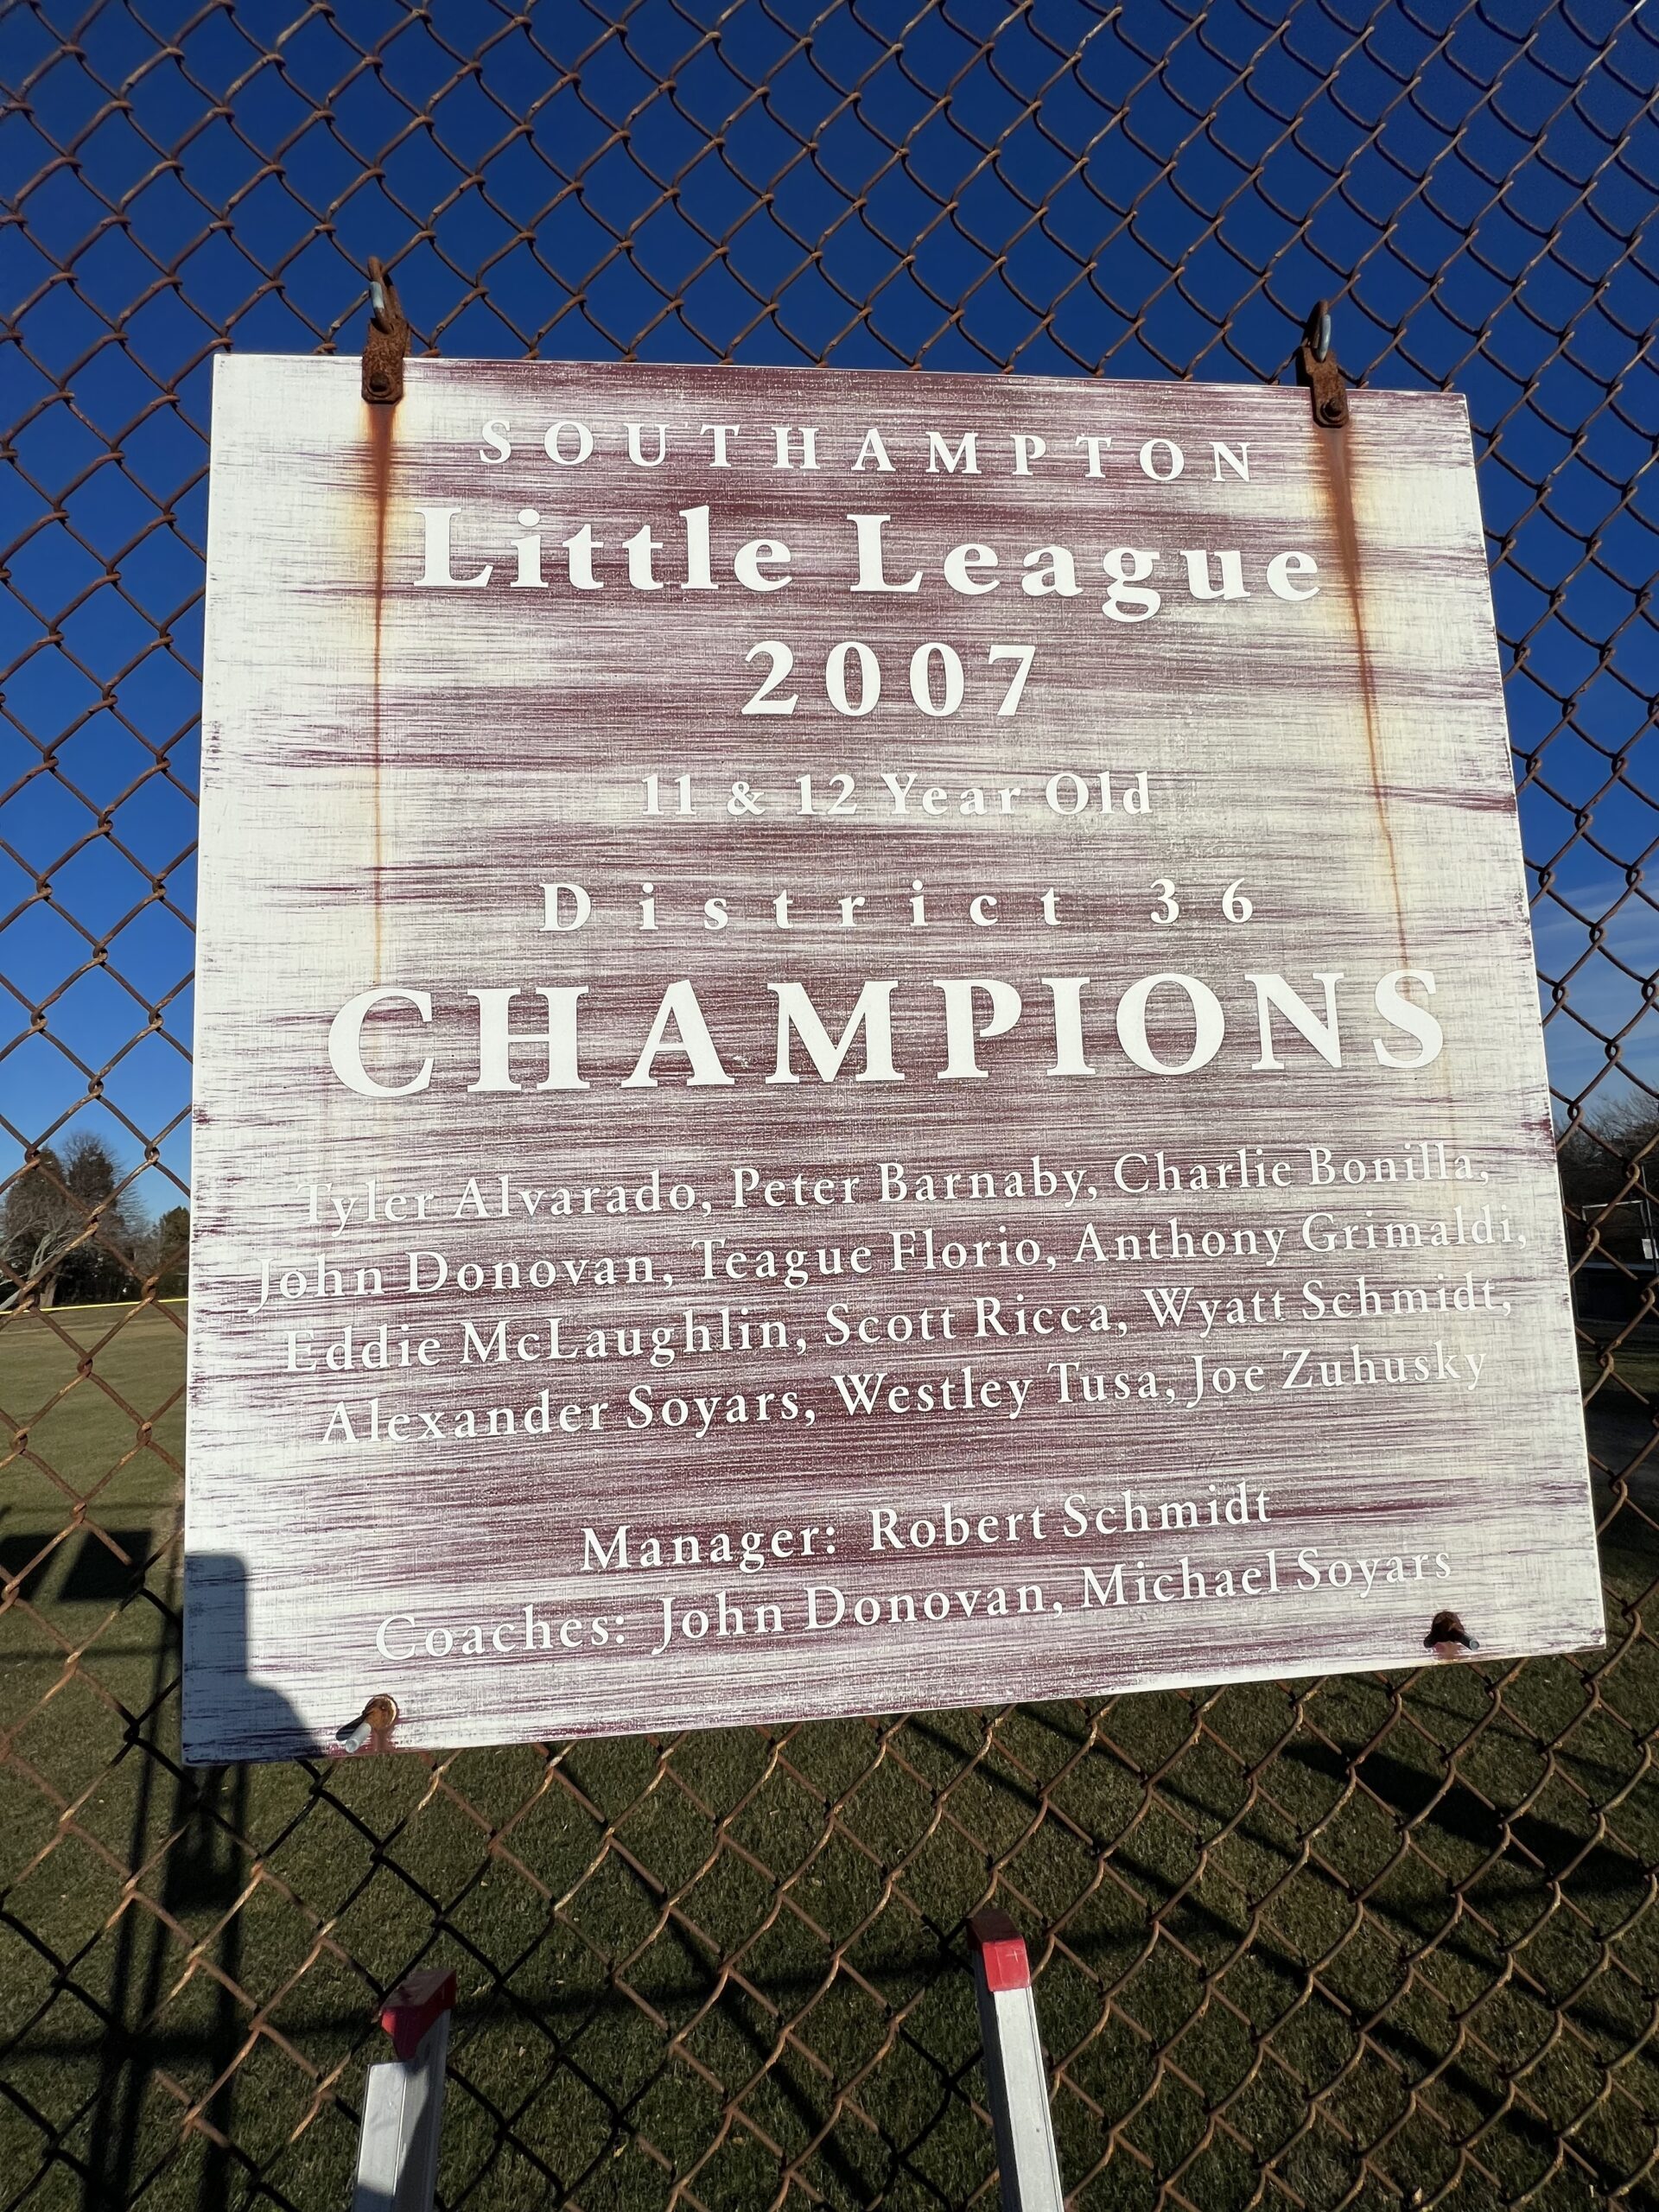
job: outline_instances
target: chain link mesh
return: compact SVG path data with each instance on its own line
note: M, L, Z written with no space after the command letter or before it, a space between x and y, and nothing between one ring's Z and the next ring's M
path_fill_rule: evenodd
M1609 0L618 0L149 5L5 8L8 497L0 868L5 1212L0 1638L0 2201L10 2206L315 2206L346 2201L378 1998L416 1964L460 1973L440 2192L446 2206L953 2206L995 2201L963 1920L994 1900L1030 1934L1065 2174L1078 2208L1659 2205L1659 1836L1654 1159L1659 1142L1654 794L1641 748L1655 687L1656 19ZM384 255L422 342L444 353L1278 378L1313 300L1328 296L1350 375L1466 393L1481 462L1568 1203L1611 1640L1595 1657L607 1743L188 1774L177 1734L184 1313L167 1210L186 1202L192 823L210 357L217 348L356 349L368 255Z

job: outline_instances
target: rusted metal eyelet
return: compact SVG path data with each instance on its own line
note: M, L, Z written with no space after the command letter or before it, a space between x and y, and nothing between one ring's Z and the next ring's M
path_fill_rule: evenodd
M1350 418L1345 378L1332 352L1332 314L1327 302L1316 302L1305 324L1296 358L1297 381L1310 390L1313 417L1323 428L1344 428Z
M338 1753L349 1756L372 1744L378 1749L390 1748L388 1744L375 1739L388 1738L399 1715L396 1700L383 1693L370 1698L357 1719L339 1729L334 1740Z
M392 283L378 257L371 257L367 264L371 318L362 358L361 393L365 404L393 406L403 399L404 364L410 333Z
M1478 1641L1466 1631L1459 1616L1451 1611L1442 1611L1433 1617L1427 1634L1423 1640L1425 1649L1433 1649L1441 1646L1459 1647L1471 1653L1479 1650Z

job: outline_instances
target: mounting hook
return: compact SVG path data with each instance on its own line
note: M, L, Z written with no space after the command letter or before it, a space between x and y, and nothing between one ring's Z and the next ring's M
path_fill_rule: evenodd
M1478 1641L1465 1630L1458 1614L1443 1610L1433 1617L1427 1634L1423 1640L1425 1649L1433 1650L1441 1646L1459 1647L1471 1654L1479 1649Z
M390 1736L398 1717L398 1707L391 1697L383 1694L370 1697L357 1720L346 1724L336 1732L332 1748L336 1756L352 1756L367 1746L377 1751L391 1749Z
M1318 300L1306 320L1295 362L1298 383L1310 390L1314 420L1324 428L1344 427L1349 419L1345 378L1332 352L1332 313L1327 301Z
M363 351L361 391L363 400L369 404L396 405L404 397L404 366L410 330L400 306L396 288L378 257L370 257L367 268L371 321Z

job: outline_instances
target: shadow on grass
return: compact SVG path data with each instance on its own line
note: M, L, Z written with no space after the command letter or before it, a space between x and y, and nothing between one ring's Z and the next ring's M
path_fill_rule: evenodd
M163 2004L171 1961L166 1930L149 1915L122 1916L115 1986L82 2195L83 2212L116 2212L145 2187L140 2150L151 2078L158 2069L179 2069L213 2084L201 2114L207 2144L196 2202L217 2212L250 2164L235 2144L237 2061L247 2029L234 1993L243 1966L240 1916L232 1912L210 1940L210 1960L222 1976L210 2021L188 2031L144 2029ZM1648 1870L1622 1846L1529 1813L1505 1822L1471 1789L1455 1779L1437 1802L1435 1777L1380 1751L1363 1754L1356 1765L1320 1743L1292 1743L1282 1754L1341 1791L1352 1773L1404 1823L1415 1823L1419 1847L1435 1839L1510 1869L1527 1899L1617 1902L1621 1919L1651 1888ZM134 1729L131 1750L144 1761L132 1827L133 1865L161 1831L179 1835L169 1854L162 1903L190 1917L229 1912L243 1886L250 1770L227 1767L191 1776L168 1767L153 1746L154 1711L168 1689L172 1654L158 1655L151 1710ZM831 1977L823 1967L746 1974L748 1988L730 1980L713 1950L701 1959L684 1928L677 1970L633 1984L656 2015L681 2016L704 2007L749 2051L771 2096L780 2097L807 2136L818 2134L833 2108L841 2073L825 2076L821 2093L769 2061L782 2025L800 2017ZM588 2028L620 2012L641 2018L636 1999L618 1985L529 2002L507 1984L517 1967L492 1971L497 1986L457 2009L459 2065L471 2041L511 2024L544 2038L541 2057L581 2075L608 2107L619 2133L671 2063L665 2053L623 2097L588 2074L578 2046ZM1457 1914L1458 1885L1429 1860L1434 1894L1372 1906L1411 1951L1452 1951L1495 1988L1508 1955L1496 1932L1484 1948L1446 1923ZM1513 2064L1478 2074L1459 2057L1438 2077L1467 2107L1474 2132L1496 2120L1515 2151L1548 2161L1559 2144L1556 2130L1512 2097ZM1129 1840L1111 1847L1112 1862L1141 1896L1148 1924L1179 1901L1193 1934L1230 1956L1243 1931ZM854 1947L854 1964L866 1981L899 1974L913 1986L969 1971L960 1927L918 1942ZM966 2095L963 2075L906 2029L898 2037L933 2074L933 2089L896 2139L881 2133L891 2183ZM1389 2016L1399 1985L1351 2017L1409 2085L1440 2067L1446 2053ZM1256 2031L1266 2040L1296 1997L1313 1988L1313 1969L1269 1923L1262 1924L1251 1950L1283 1992L1284 2005ZM291 2038L370 2031L366 2016L286 2006L283 2031ZM1593 2045L1629 2024L1611 2020L1590 1980L1567 1999L1562 2013ZM814 2153L852 2201L865 2201L870 2179L830 2133ZM31 2054L86 2059L99 2049L96 2038L29 2038ZM1079 1932L1065 1947L1084 1968L1107 1959L1114 1937ZM502 2152L513 2145L520 2113L484 2098ZM1160 1786L1211 1821L1226 1810L1182 1788L1178 1775ZM1042 1795L1000 1770L985 1777L1036 1809ZM1610 2190L1625 2178L1586 2143L1580 2149ZM922 1717L911 1724L960 1758L960 1746ZM429 1933L467 1942L442 1912ZM165 1819L152 1798L173 1774ZM1231 2082L1205 2087L1210 2096L1227 2094ZM532 1956L546 1929L527 1946L519 1965ZM667 2022L648 2031L665 2045Z
M130 1726L124 1756L141 1760L126 1864L136 1869L147 1864L156 1833L168 1837L160 1899L164 1913L183 1922L220 1921L207 1942L214 1992L210 2024L194 2037L192 2055L210 2084L195 2132L205 2145L197 2196L205 2212L226 2204L238 2158L233 2150L238 2055L246 2038L240 2003L245 1930L236 1904L245 1884L251 1769L243 1765L188 1770L172 1762L157 1740L158 1719L175 1685L180 1652L171 1631L156 1650L147 1704ZM162 2061L159 2037L147 2028L163 2004L180 1962L166 1919L130 1908L119 1916L101 2069L82 2188L82 2212L123 2212L145 2184L138 2165L152 2075ZM185 1633L200 1649L207 1616L214 1683L235 1695L241 1724L277 1734L301 1729L299 1719L281 1694L249 1679L245 1570L232 1555L187 1559L187 1582L199 1611ZM143 1568L129 1567L99 1542L93 1558L84 1542L60 1593L61 1600L126 1595ZM143 1561L149 1545L146 1532L115 1532L130 1560Z
M158 2072L200 2084L196 2165L185 2171L201 2212L215 2212L257 2175L257 2162L238 2145L239 2060L247 2036L244 1916L234 1909L247 1879L252 1770L240 1765L185 1771L161 1748L157 1719L174 1689L178 1653L170 1641L155 1653L144 1707L130 1726L124 1755L141 1763L126 1864L144 1866L168 1835L161 1904L204 1936L215 1990L208 2018L186 2030L160 2025L180 1965L175 1937L155 1915L129 1909L118 1916L111 1995L101 2036L24 2037L31 2057L99 2063L84 2160L76 2159L82 2212L118 2212L179 2156L177 2141L155 2152L154 2092ZM1355 1782L1411 1837L1417 1886L1369 1898L1365 1909L1408 1962L1432 1952L1463 1962L1487 1991L1497 1987L1518 1944L1565 1901L1599 1931L1625 1921L1650 1894L1654 1879L1639 1855L1605 1831L1588 1805L1582 1831L1533 1811L1501 1815L1471 1786L1377 1749L1346 1753L1304 1732L1274 1753L1324 1786L1325 1808L1294 1829L1316 1834ZM667 2019L704 2009L750 2055L756 2075L809 2139L824 2128L849 2069L837 2067L819 2083L770 2058L783 2026L802 2018L836 1974L826 1961L731 1979L721 1957L682 1922L677 1967L586 1992L523 1997L510 1983L558 1923L551 1913L512 1966L499 1969L474 1948L448 1910L433 1901L420 1948L443 1938L459 1944L496 1986L458 2007L457 2069L465 2072L469 2045L512 2025L541 2038L524 2100L505 2104L475 2089L503 2158L514 2147L546 2171L521 2128L528 2107L562 2071L587 2082L626 2136L647 2094L670 2069ZM1140 1900L1141 1932L1178 1913L1187 1948L1230 1960L1245 1926L1188 1887L1191 1870L1134 1833L1101 1848ZM906 2049L923 2068L902 2128L879 2130L889 2191L902 2174L929 2188L918 2156L967 2099L965 2065L946 2061L906 2025L881 2050ZM1478 2070L1459 2054L1437 2077L1471 2116L1465 2136L1495 2123L1513 2155L1549 2160L1560 2134L1513 2096L1512 2077L1536 2053L1519 2049ZM852 1948L849 1963L864 1983L921 1986L969 1971L962 1928L938 1923L919 1939L893 1944L881 1930ZM1408 2088L1442 2067L1446 2051L1401 2022L1395 2011L1405 1976L1390 1967L1390 1985L1347 2012ZM1264 2043L1315 1979L1291 1931L1262 1922L1250 1949L1281 1997L1253 2031ZM628 2089L589 2069L579 2046L589 2028L628 2015L658 2044ZM1563 1997L1560 2013L1594 2050L1628 2041L1630 2022L1614 2018L1592 1977ZM1179 1759L1156 1789L1210 1833L1235 1818L1236 1799L1184 1774ZM370 2038L369 2010L307 2009L302 1991L283 2008L287 2037ZM126 1590L121 1562L99 1546L100 1560L73 1558L61 1594L108 1599ZM871 2177L832 2129L814 2153L837 2191L866 2202ZM1111 1986L1122 1936L1082 1931L1065 1937L1067 1953ZM1039 1814L1047 1797L1001 1762L978 1765L979 1781ZM1288 1871L1296 1855L1274 1822L1249 1809L1241 1832ZM908 1726L964 1772L964 1745L943 1724L918 1715ZM1464 1913L1473 1882L1501 1871L1507 1885L1479 1929ZM1045 1708L1042 1718L1081 1748L1093 1733L1087 1711ZM1601 2141L1578 2146L1609 2190L1625 2179ZM245 1639L218 1654L232 1675L246 1676ZM1230 2078L1199 2086L1217 2100L1236 2086ZM233 1560L215 1579L222 1594L236 1581ZM144 1546L116 1531L124 1552L142 1557ZM1006 1855L985 1846L987 1879ZM273 1706L272 1728L291 1725Z

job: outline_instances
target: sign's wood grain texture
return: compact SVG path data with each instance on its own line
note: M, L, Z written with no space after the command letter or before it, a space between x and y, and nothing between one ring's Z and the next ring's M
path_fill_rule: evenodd
M1413 1663L1444 1608L1496 1656L1591 1645L1602 1626L1547 1091L1487 578L1464 407L1448 396L1357 392L1348 432L1321 432L1294 390L709 369L411 363L401 407L365 410L352 361L221 359L213 421L193 1288L186 1745L195 1760L282 1755L326 1743L377 1694L397 1702L397 1741L442 1745Z

